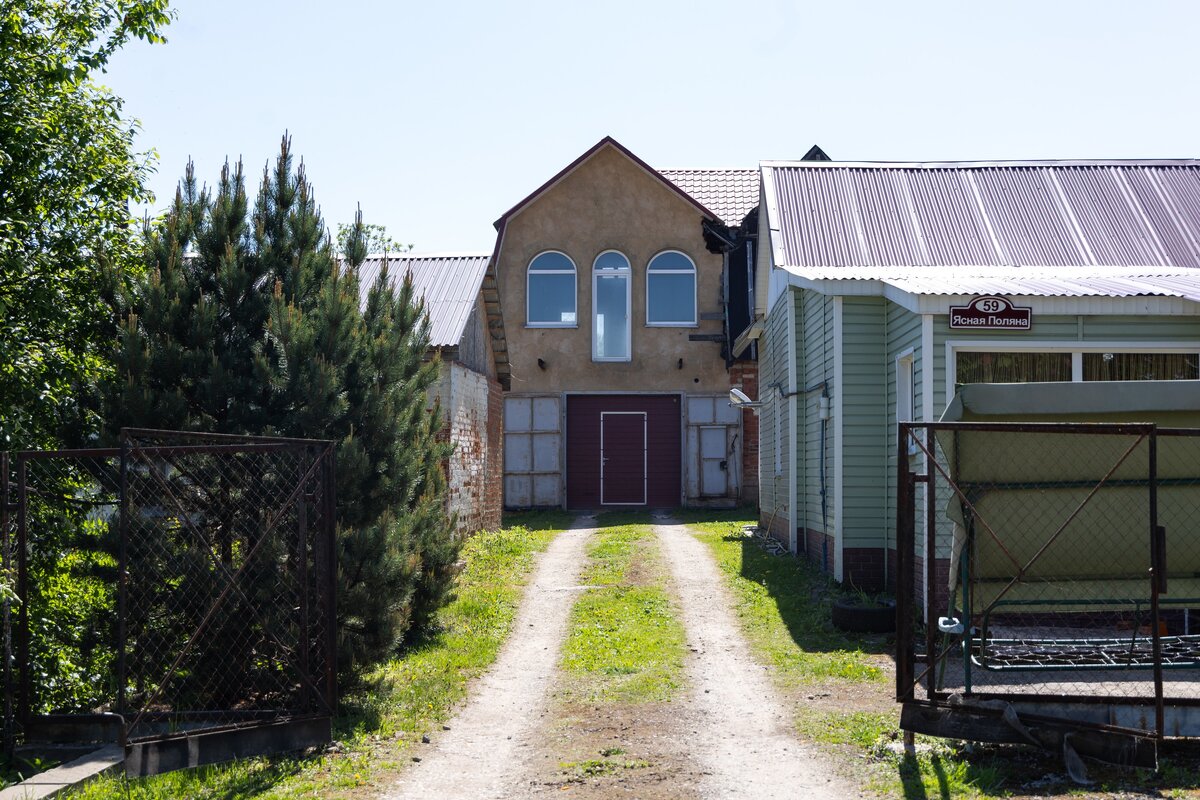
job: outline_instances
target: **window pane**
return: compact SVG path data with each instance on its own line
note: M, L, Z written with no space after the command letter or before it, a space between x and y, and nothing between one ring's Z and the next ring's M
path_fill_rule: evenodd
M648 307L648 321L654 323L695 323L695 275L670 273L660 274L650 273L648 277L649 302Z
M629 353L627 290L627 277L623 275L596 276L595 323L596 350L598 358L627 358Z
M629 261L620 253L612 251L600 254L595 261L595 270L612 270L629 269Z
M668 252L657 255L650 263L648 269L652 271L657 270L694 270L694 265L688 257L680 253L674 252Z
M1056 353L1014 353L958 352L956 356L956 384L981 383L1014 383L1060 381L1072 381L1070 352Z
M1083 353L1084 381L1186 380L1200 379L1200 358L1195 354L1157 353Z
M533 271L552 270L559 270L574 271L574 265L566 256L560 253L551 252L541 254L534 259L529 266L529 270Z
M534 273L529 276L529 294L527 299L529 310L528 322L533 323L575 324L575 276L571 274L540 274Z

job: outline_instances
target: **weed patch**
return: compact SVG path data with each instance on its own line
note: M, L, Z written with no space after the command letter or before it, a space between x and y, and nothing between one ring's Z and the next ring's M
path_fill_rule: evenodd
M587 584L597 587L579 597L572 610L569 631L561 659L562 670L576 679L568 693L589 702L649 702L669 700L682 684L684 632L660 579L646 581L645 574L661 576L656 553L656 542L651 529L644 525L623 525L597 533L588 547L590 562L582 577Z

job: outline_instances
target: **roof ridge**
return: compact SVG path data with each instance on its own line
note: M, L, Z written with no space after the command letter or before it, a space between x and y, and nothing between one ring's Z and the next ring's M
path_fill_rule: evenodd
M421 252L407 251L395 253L378 253L368 254L364 259L381 259L386 257L390 260L403 259L458 258L479 258L490 257L490 251L482 250L478 251L441 251Z

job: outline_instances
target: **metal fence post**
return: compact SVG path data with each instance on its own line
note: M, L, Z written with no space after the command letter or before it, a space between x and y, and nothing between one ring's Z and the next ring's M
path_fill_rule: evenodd
M897 638L896 699L902 702L914 700L912 621L912 604L914 584L913 564L915 497L915 486L908 462L907 447L911 429L907 424L900 423L897 447L897 465L898 469L896 523L897 553L897 593L896 598Z
M1155 737L1161 741L1164 737L1165 719L1160 611L1159 604L1160 587L1166 583L1166 572L1165 536L1160 550L1158 523L1157 431L1155 427L1148 433L1148 483L1149 527L1151 551L1151 635L1155 705Z
M17 711L18 718L24 723L30 718L30 702L31 680L29 665L29 647L30 641L28 611L29 606L27 548L28 523L27 490L27 460L18 454L17 464L18 498L18 567L17 592L19 601L18 622L18 664L20 671L20 684Z
M127 544L129 525L128 471L130 451L128 439L122 431L120 447L119 482L118 555L117 668L117 713L124 717L126 713L127 659L127 604L128 582Z

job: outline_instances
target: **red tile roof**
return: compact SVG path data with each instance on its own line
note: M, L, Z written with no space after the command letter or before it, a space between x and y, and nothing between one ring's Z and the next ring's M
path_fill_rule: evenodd
M740 224L750 210L759 205L759 171L755 169L664 169L659 172L675 185L718 216L722 221L731 226Z

